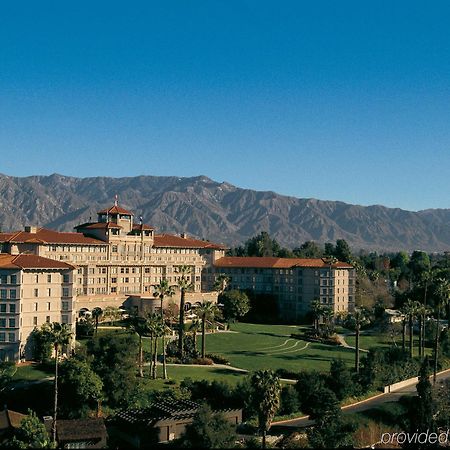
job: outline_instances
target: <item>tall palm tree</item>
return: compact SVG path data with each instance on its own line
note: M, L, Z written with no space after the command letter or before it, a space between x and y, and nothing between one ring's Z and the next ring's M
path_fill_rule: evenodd
M435 280L437 284L436 290L437 310L436 326L436 330L434 352L434 359L433 382L435 385L436 381L436 377L438 365L438 352L439 348L440 326L440 322L441 308L444 307L444 308L449 304L450 296L450 284L448 280L443 278L439 278Z
M355 308L354 312L348 315L347 319L349 326L355 330L355 372L359 374L360 358L360 351L359 347L361 327L369 323L369 319L368 314L366 310L361 308Z
M157 328L160 324L160 317L156 314L152 313L148 313L145 319L146 321L146 325L148 329L148 333L150 337L150 363L149 372L151 377L153 373L153 363L155 351L154 350L154 342L158 339L157 332Z
M151 321L149 325L151 332L154 336L153 347L153 362L151 365L151 377L156 380L157 377L157 370L158 348L158 338L163 338L165 334L165 324L162 324L158 315L157 320Z
M63 347L69 345L73 335L72 329L69 324L63 324L56 322L51 323L46 323L42 326L42 330L47 336L49 341L53 344L55 352L55 371L54 394L54 413L52 427L52 438L54 443L56 443L56 426L58 402L58 376L59 354L59 350Z
M323 305L321 304L319 299L314 299L311 303L311 311L312 313L314 330L317 332L319 327L319 320L322 314L323 310Z
M197 350L197 334L198 332L201 328L201 324L199 320L198 319L194 319L196 320L193 320L189 328L189 331L192 332L193 342L193 347L196 352Z
M404 305L402 309L403 313L405 314L405 318L407 318L409 327L409 353L411 359L413 356L413 328L414 320L418 314L418 310L420 306L419 302L409 299L408 299Z
M217 306L214 302L206 301L196 308L196 312L202 321L202 345L201 352L202 358L205 358L206 352L205 338L206 332L206 322L214 319L215 316L219 311Z
M190 274L192 270L191 266L183 265L177 267L177 273L181 274L181 276L177 283L180 289L180 298L179 319L178 342L178 347L180 358L184 358L184 333L185 331L184 326L185 304L185 295L188 290L192 289L193 285L190 279Z
M126 326L129 330L138 335L139 339L139 350L138 354L139 376L142 377L144 376L143 371L144 358L143 357L143 348L142 341L143 337L149 333L149 328L148 323L144 317L136 316L131 316L127 318L126 322Z
M154 287L155 291L154 296L159 298L160 300L161 322L163 330L165 330L164 312L163 307L163 302L165 297L172 297L175 293L173 286L169 285L169 283L166 279L162 279L159 284ZM162 337L163 364L163 378L167 380L166 354L165 341L165 332L163 332Z
M94 307L92 311L91 312L93 319L94 317L95 325L95 335L97 335L98 326L100 317L103 315L103 311L102 308L98 307Z
M421 304L417 310L417 314L419 321L419 357L425 357L425 330L426 318L431 314L431 310L428 306Z
M322 310L322 316L325 326L326 330L326 334L329 336L332 332L333 326L334 316L334 312L331 306L324 306Z
M419 355L423 357L425 354L425 343L426 321L426 315L429 310L427 307L427 298L428 288L433 279L435 273L431 268L422 273L420 283L424 289L423 306L420 310L420 321L422 326L420 342L420 348Z
M219 292L219 295L225 291L230 281L230 277L224 274L219 274L216 278L215 280L213 289L218 292Z
M251 395L251 401L256 410L257 409L259 429L262 434L262 448L266 448L266 434L277 411L280 405L281 384L279 379L272 370L260 370L253 373L251 377L251 384L252 388Z

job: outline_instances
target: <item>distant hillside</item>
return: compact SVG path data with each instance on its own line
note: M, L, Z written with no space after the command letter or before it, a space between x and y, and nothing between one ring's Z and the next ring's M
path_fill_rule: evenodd
M144 176L124 178L97 177L93 178L75 178L55 174L50 176L13 177L0 175L0 226L3 231L22 229L25 224L30 224L71 231L75 225L96 217L97 210L113 203L114 195L118 193L120 205L133 211L137 217L142 215L145 222L155 227L157 232L186 233L196 237L234 246L241 243L263 230L267 231L284 246L293 248L310 239L320 243L343 238L355 249L360 248L383 250L408 250L443 251L450 250L450 209L435 209L413 212L379 206L364 207L336 201L324 201L283 196L272 192L262 192L239 188L227 183L218 183L204 176L188 178Z

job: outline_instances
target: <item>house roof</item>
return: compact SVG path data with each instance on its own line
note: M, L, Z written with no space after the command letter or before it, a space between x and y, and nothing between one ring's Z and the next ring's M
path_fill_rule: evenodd
M4 411L0 411L0 431L2 431L11 428L19 428L21 422L26 416L26 415L13 411L6 409L2 410Z
M80 233L70 232L61 232L43 228L38 228L34 233L26 231L20 231L13 233L0 233L0 242L19 243L57 244L79 244L102 245L108 245L98 239L87 237Z
M88 223L82 224L75 227L73 228L77 229L81 228L86 229L107 229L112 228L121 229L122 227L116 223L112 222L90 222Z
M139 230L143 229L144 230L154 230L154 228L148 225L144 224L134 224L133 226L133 230Z
M214 266L220 268L289 268L300 267L323 268L328 268L330 265L325 258L313 258L309 259L301 258L289 258L267 257L222 257L214 262ZM331 267L339 269L352 268L354 267L344 262L339 261L332 264Z
M113 205L112 207L99 211L98 214L119 214L134 215L133 213L120 207L117 205Z
M154 240L154 247L163 247L186 248L218 249L216 250L226 249L225 246L207 241L173 235L165 234L161 234L159 235L155 235Z
M61 420L57 420L57 439L59 442L64 441L76 441L81 440L102 439L107 437L107 433L103 418L91 418L89 419L83 419Z
M36 255L28 254L13 255L9 254L0 254L0 268L7 269L73 269L74 266L64 262L42 257Z

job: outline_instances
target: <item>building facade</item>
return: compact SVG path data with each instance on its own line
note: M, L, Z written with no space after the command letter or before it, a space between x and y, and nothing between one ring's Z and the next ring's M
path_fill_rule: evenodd
M249 290L257 294L271 294L277 299L280 317L286 320L300 320L308 313L312 300L319 299L321 303L330 307L337 314L353 310L355 299L355 270L351 265L342 262L327 260L326 258L310 259L263 257L221 257L214 261L210 267L205 268L203 279L205 289L210 288L214 283L218 275L224 274L229 277L228 287L234 289Z
M153 296L154 288L163 278L176 287L179 278L178 267L184 265L191 266L190 280L193 288L187 295L187 302L194 303L206 300L217 300L217 292L202 292L201 276L203 268L216 259L224 255L225 247L205 241L190 238L185 235L156 234L153 228L140 222L136 224L132 213L118 206L117 202L111 207L99 212L97 222L88 222L76 227L76 232L69 233L28 226L22 231L0 234L0 293L7 296L0 299L0 355L7 359L16 359L25 352L26 358L31 357L27 345L28 337L33 329L49 321L65 322L74 325L78 311L88 311L95 307L119 306L126 305L140 310L140 305L153 310L159 307L159 302ZM179 302L179 290L172 299L166 299L166 304L172 301ZM13 316L21 313L28 314L23 316Z

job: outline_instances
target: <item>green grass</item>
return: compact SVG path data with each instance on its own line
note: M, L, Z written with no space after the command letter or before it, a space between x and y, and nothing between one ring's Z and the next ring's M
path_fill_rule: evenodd
M30 365L21 366L23 365L16 366L17 368L16 372L13 377L13 382L34 381L41 380L49 377L54 375L54 368L52 364L45 365L34 364Z
M296 371L303 369L313 369L321 371L328 371L332 359L341 358L351 366L354 358L353 350L346 349L341 347L315 343L308 343L302 340L290 338L291 333L297 333L305 328L300 326L278 325L266 325L242 323L232 324L231 329L235 333L215 333L206 335L206 347L207 353L216 353L225 356L233 366L249 370L268 369L275 369L282 368L287 370ZM201 339L199 339L199 347L201 344Z
M360 334L360 348L365 349L369 349L375 347L390 347L392 344L392 340L386 335L380 334L368 335ZM345 335L345 341L351 346L355 346L356 339L355 335Z

